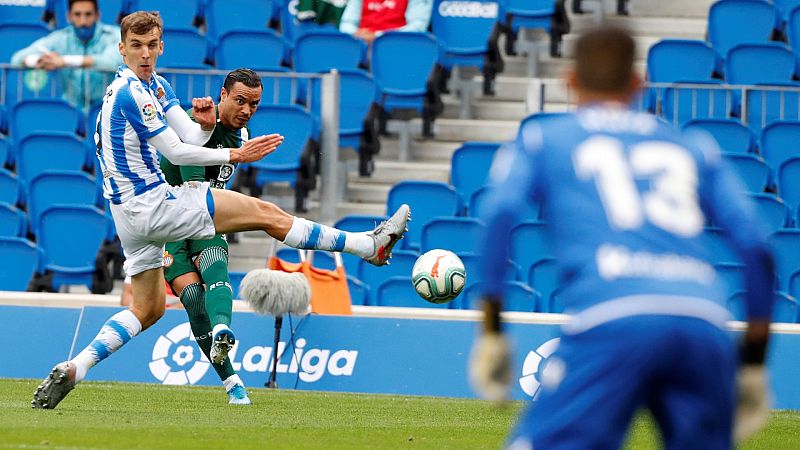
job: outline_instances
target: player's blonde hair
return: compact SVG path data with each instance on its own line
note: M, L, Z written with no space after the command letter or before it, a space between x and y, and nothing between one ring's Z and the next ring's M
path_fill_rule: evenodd
M153 28L157 28L160 36L163 35L163 22L158 11L138 11L124 17L120 24L121 39L123 43L129 31L135 34L142 35L150 32Z

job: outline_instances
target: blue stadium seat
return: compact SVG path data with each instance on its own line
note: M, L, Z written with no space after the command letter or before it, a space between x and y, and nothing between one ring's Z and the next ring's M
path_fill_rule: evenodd
M5 19L0 19L0 63L10 63L12 55L17 51L49 33L48 29L40 20L41 14L38 21L34 23L9 23L11 22L3 23ZM0 13L0 17L3 17L2 13Z
M255 173L255 184L260 187L268 183L287 181L294 184L298 179L298 173L301 166L301 156L306 152L310 142L312 129L312 118L304 109L295 105L267 105L259 108L249 121L249 126L253 136L263 135L273 133L280 133L285 139L279 150L271 154L267 158L251 163L251 167ZM304 199L308 189L295 185L297 202Z
M34 133L27 136L19 143L18 153L18 173L21 179L30 182L39 174L48 170L58 170L81 171L86 161L86 146L73 134L62 132L51 132L49 133Z
M786 88L797 89L800 85L794 82L759 86L746 90L747 108L741 113L748 126L758 135L764 127L777 120L800 120L800 110L798 106L800 102L800 93L786 90Z
M27 227L25 213L21 211L10 203L0 202L0 236L5 237L22 237L26 236L25 231Z
M5 75L4 86L0 86L3 90L5 95L5 102L8 119L8 125L10 126L12 119L13 107L17 102L30 99L60 99L62 93L61 84L55 71L47 71L35 69L26 69L11 67L3 69Z
M660 102L663 116L670 124L680 126L694 119L716 118L720 119L729 117L732 109L736 103L733 90L720 87L723 83L719 80L680 80L679 82L698 86L686 87L665 88Z
M30 180L27 199L31 233L37 236L40 215L51 206L60 205L83 205L92 206L96 204L97 196L97 187L94 178L83 172L75 171L44 171Z
M778 170L778 192L780 196L789 207L793 216L796 213L800 204L800 183L796 182L800 179L800 157L794 157L785 161Z
M368 299L370 298L371 292L370 287L363 283L353 276L348 275L347 280L348 288L352 305L368 305Z
M266 29L255 31L229 31L219 37L214 53L215 64L218 69L231 70L241 67L246 67L259 71L264 71L279 67L284 58L284 42L273 29Z
M702 130L710 134L717 142L722 152L736 154L744 154L753 152L755 144L755 137L752 131L740 122L734 119L695 119L688 122L682 127L683 131L698 130Z
M772 322L787 323L797 323L798 315L798 309L797 300L792 296L784 292L775 292L773 298L774 302L773 307ZM740 291L733 294L728 300L728 308L733 312L734 316L737 320L746 320L746 316L744 304L745 295L745 291Z
M449 309L449 304L436 304L430 303L421 298L415 291L410 275L408 276L398 276L392 277L382 283L377 289L376 300L377 306L407 307L420 308L426 308Z
M759 217L770 233L786 227L790 224L791 217L789 207L779 198L772 194L760 193L749 195L756 205Z
M474 284L482 282L482 269L481 271L483 255L474 253L463 253L458 255L465 267L466 275L466 279L465 290ZM520 272L519 267L514 261L508 260L506 266L505 281L516 281Z
M193 29L185 29L165 28L162 39L164 43L164 54L159 57L158 62L159 67L170 68L201 69L206 69L211 68L204 63L207 45L205 38ZM164 22L168 24L171 22Z
M410 277L412 273L412 269L419 255L415 251L401 250L394 250L390 265L386 266L378 267L361 260L360 263L357 278L369 288L372 295L368 299L366 304L371 305L377 304L377 300L374 296L377 292L380 285L385 281L394 276Z
M372 230L381 222L387 220L387 216L351 215L340 218L335 222L334 227L343 231L356 232L360 232ZM357 276L361 259L360 257L347 253L342 253L343 264L347 273Z
M563 306L554 302L555 295L560 288L561 283L559 277L558 266L554 258L544 258L530 266L528 270L528 285L541 294L541 308L542 312L555 313L559 313L563 312Z
M730 84L742 85L753 84L770 84L785 83L791 81L795 66L794 58L791 52L783 43L771 42L764 43L748 43L736 45L729 50L726 60L726 81Z
M458 208L458 201L457 194L453 188L445 183L428 181L404 181L394 185L389 192L387 200L387 214L391 214L404 203L408 204L413 212L413 219L408 225L408 231L399 243L402 248L419 250L421 242L422 228L428 221L435 217L446 216L455 216Z
M702 233L701 238L704 248L708 250L708 261L714 265L725 264L742 264L738 255L732 247L729 240L725 235L724 231L720 228L714 227L705 227Z
M524 283L517 281L504 281L505 289L505 294L502 307L502 311L536 312L540 311L539 303L540 301L540 294ZM478 283L472 285L464 290L454 301L461 305L461 309L469 309L478 310L482 309L482 293L483 283Z
M42 18L45 10L43 2L37 5L38 2L21 2L5 1L0 4L0 25L8 23L13 23L39 25L43 25ZM18 42L28 42L23 39Z
M374 40L371 52L371 69L380 93L378 101L385 110L390 113L397 109L408 109L423 113L424 97L427 91L427 84L437 58L438 50L435 38L428 33L390 31L383 34Z
M489 170L497 150L500 144L488 142L464 142L453 154L451 160L451 182L459 196L462 212L468 205L473 194L487 183Z
M332 30L339 30L335 27L326 25L322 26L312 21L305 21L301 22L297 20L296 16L297 10L297 3L289 0L276 0L273 4L278 3L280 21L282 36L285 40L287 46L293 47L295 40L307 31L323 28L328 28Z
M15 174L3 168L0 168L0 202L6 203L15 206L20 202L23 188L21 182Z
M230 282L232 289L233 295L233 299L239 299L239 290L241 282L246 274L246 272L237 271L229 272L229 276Z
M744 267L742 264L732 263L720 263L714 264L714 268L718 276L721 280L729 295L740 290L744 289L744 282L743 278L744 272Z
M131 0L130 12L141 11L158 11L162 18L165 27L176 29L194 30L194 19L198 16L200 5L203 0L170 0L168 6L161 0Z
M511 232L510 249L511 247L511 258L520 268L520 281L526 281L530 267L542 259L551 258L553 253L548 244L549 240L545 223L536 221L528 221L520 224L514 227Z
M456 253L474 253L480 251L478 247L484 236L486 231L485 225L477 219L461 217L437 217L429 220L422 228L420 250L423 253L433 249L444 249Z
M367 47L364 42L346 33L326 28L308 30L295 39L292 57L294 70L298 72L308 72L312 73L327 72L333 69L358 69L365 60Z
M7 163L13 165L14 159L13 151L12 146L8 139L4 136L0 134L0 168L4 168Z
M505 37L513 42L520 29L542 29L550 33L551 39L550 45L551 49L551 54L556 54L559 48L561 36L552 33L551 27L555 14L556 0L499 0L498 5L497 22L511 32ZM506 47L507 52L511 49Z
M800 52L797 51L800 49L800 8L792 8L788 14L787 21L785 27L785 31L789 45L792 48L795 55L796 66L795 73L800 76Z
M272 13L272 0L238 0L234 2L223 0L208 0L205 10L208 29L208 35L213 41L229 31L262 31L267 29Z
M794 229L782 229L770 235L769 240L774 253L776 264L776 271L778 279L778 290L788 291L789 282L793 274L800 269L800 230Z
M75 134L84 119L79 110L60 99L31 99L19 102L13 107L10 120L10 129L12 138L19 144L29 134L36 132L63 132ZM43 121L44 116L47 120Z
M124 12L126 15L130 11L123 11L123 4L130 3L130 0L98 0L98 9L101 15L101 20L105 23L112 24L119 23L119 16ZM66 26L65 22L64 26Z
M779 18L779 24L778 29L785 29L787 24L789 21L791 12L798 6L800 6L800 0L773 0L773 4L775 8Z
M39 232L37 240L44 254L44 269L53 273L53 288L57 290L63 285L81 284L91 288L93 274L95 270L95 259L105 236L107 224L102 212L93 206L70 205L72 206L53 206L41 214L38 226Z
M42 256L40 250L32 243L24 238L10 237L0 237L0 258L4 261L13 261L13 264L6 264L4 270L0 271L0 290L11 291L26 291L30 281L39 268Z
M762 192L767 184L769 177L769 168L761 157L753 154L724 154L723 156L730 166L736 172L748 191L756 193Z
M439 51L438 64L450 71L454 67L475 67L483 71L484 77L494 78L494 71L484 67L491 33L498 19L498 7L496 1L482 1L468 3L473 9L469 14L462 10L464 4L442 0L435 0L431 16L431 29L439 45Z
M711 80L719 57L712 47L706 41L682 39L664 39L649 48L647 59L647 81L658 83L671 83L683 80ZM656 89L645 94L645 105L649 111L655 111L656 103L656 97L663 98L663 89Z
M726 57L731 48L742 43L760 43L769 42L777 21L777 17L774 7L770 4L761 0L722 0L713 4L709 10L707 39L722 58Z
M796 156L800 156L800 151L798 151L798 143L800 143L800 121L774 121L768 125L762 130L760 142L761 155L772 170L777 172L783 163L789 159Z
M182 102L181 107L187 109L191 107L191 99L197 97L210 96L216 100L220 92L225 76L207 73L200 74L175 72L168 69L164 69L157 72L169 82L175 92L178 99Z
M481 217L485 212L486 205L490 198L492 191L492 186L484 186L473 193L469 201L468 212L470 217ZM541 205L529 201L524 204L524 210L518 212L517 223L535 220L544 219L544 212Z

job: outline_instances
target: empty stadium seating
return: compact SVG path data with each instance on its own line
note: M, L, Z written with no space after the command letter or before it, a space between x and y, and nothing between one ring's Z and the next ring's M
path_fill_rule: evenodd
M695 119L688 122L683 126L683 131L696 130L702 130L712 135L717 142L721 150L726 153L737 154L746 154L754 151L755 143L755 138L754 133L740 122L734 119L729 119L720 118L716 119Z
M408 225L408 231L399 244L403 248L419 250L421 243L422 228L427 222L436 217L443 216L455 216L458 209L458 199L457 194L453 188L445 183L417 181L405 181L397 184L389 191L387 202L387 214L392 214L402 204L408 204L413 212L413 219Z
M41 251L32 243L24 238L12 237L0 237L0 257L5 261L13 261L13 264L7 264L4 270L0 271L0 290L23 291L27 289L29 282L37 271L40 265L41 259Z
M0 237L25 237L26 223L25 214L17 208L7 203L0 202Z
M462 211L467 207L473 194L485 185L488 181L488 173L499 144L486 142L466 142L453 153L451 161L451 182L458 194Z

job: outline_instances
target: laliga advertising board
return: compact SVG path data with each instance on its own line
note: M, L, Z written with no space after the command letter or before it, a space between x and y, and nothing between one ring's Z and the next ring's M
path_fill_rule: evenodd
M277 368L279 388L290 389L460 397L475 397L467 383L467 363L472 343L480 323L460 315L458 320L311 315L304 318L285 319L278 351L282 355ZM8 347L4 355L6 363L0 365L0 378L35 378L86 345L116 307L48 307L0 305L0 313L7 324L0 329L0 338L9 341L25 336L25 345ZM217 376L192 339L184 310L169 310L158 323L132 340L117 353L93 368L86 380L158 383L180 385L220 385ZM543 382L557 382L565 368L554 354L558 346L559 324L542 322L543 315L519 313L520 323L507 323L507 330L514 346L513 399L529 399L537 395ZM231 355L233 363L246 385L253 388L263 386L271 369L273 330L273 319L247 312L234 312L233 319L239 340ZM800 409L800 387L795 376L800 372L800 325L779 324L773 333L768 361L776 409Z

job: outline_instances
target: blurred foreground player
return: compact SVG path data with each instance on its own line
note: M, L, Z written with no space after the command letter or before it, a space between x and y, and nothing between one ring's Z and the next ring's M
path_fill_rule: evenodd
M544 370L539 396L521 416L506 445L514 449L618 449L634 415L640 407L648 407L659 426L667 449L728 449L732 447L734 412L738 396L735 433L738 440L762 428L768 413L764 363L772 305L773 258L766 244L766 233L759 224L738 180L725 168L716 144L705 135L683 136L653 116L628 110L641 85L632 70L635 43L625 30L601 27L582 36L576 44L576 65L566 80L578 99L577 113L523 123L516 140L497 155L491 173L496 186L492 205L485 217L490 238L484 239L485 327L473 350L470 374L474 385L488 398L500 400L508 394L511 360L499 318L510 231L522 204L533 199L544 204L563 286L560 296L572 321L563 326L560 346ZM734 343L725 328L730 316L725 307L726 290L710 263L711 253L700 238L708 218L722 228L745 264L746 306L749 319L742 345L737 394L735 384L737 357Z

